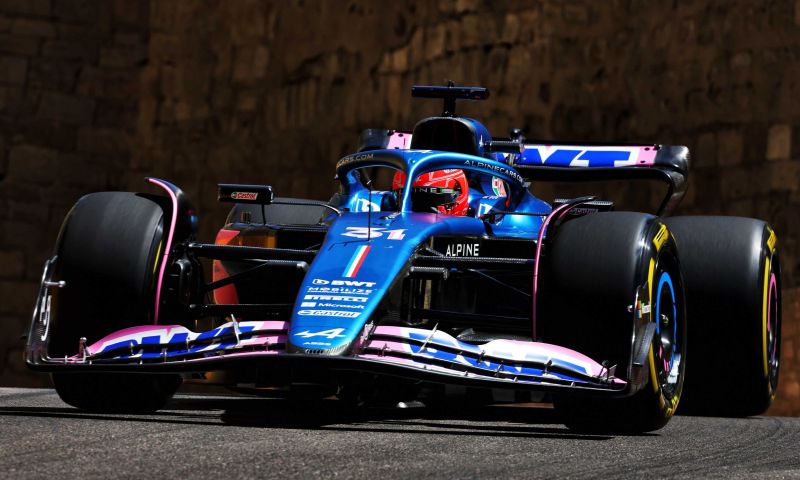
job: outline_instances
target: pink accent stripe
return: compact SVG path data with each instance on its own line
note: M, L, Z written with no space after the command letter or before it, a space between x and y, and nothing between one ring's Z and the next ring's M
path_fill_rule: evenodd
M108 344L115 343L126 337L136 336L155 335L170 338L176 331L182 333L188 333L191 335L199 335L199 333L191 331L182 326L176 325L166 325L161 326L145 325L126 328L106 336L86 348L90 352L95 352L101 350L104 345ZM285 332L288 329L289 323L284 321L251 321L240 323L244 326L250 326L257 330L280 330ZM249 339L242 341L242 344L261 343L276 343L285 342L286 338L286 333L280 333L276 334L259 334ZM225 328L230 327L232 323L227 323L213 329ZM260 339L270 339L268 341Z
M374 334L380 334L400 336L405 336L408 329L404 327L388 326L377 326L375 330Z
M390 351L399 352L411 353L411 348L409 344L397 342L381 340L372 340L366 345L370 348L381 349L386 349Z
M111 343L118 339L133 335L150 333L159 335L163 334L170 335L173 329L184 329L184 327L177 325L167 325L155 327L150 325L144 325L142 326L129 327L108 335L95 342L87 347L87 351L92 352L99 351L104 344Z
M256 329L265 330L271 329L278 330L287 330L289 326L289 323L284 321L262 321L263 323Z
M768 297L767 302L768 302L767 313L767 328L768 332L772 332L773 328L773 313L778 313L773 311L772 305L773 305L772 299L777 293L777 282L775 273L771 272L769 283ZM774 350L773 353L774 356Z
M225 352L222 356L214 355L209 357L188 359L180 362L183 365L201 364L218 361L220 359L235 357L247 357L270 356L285 354L285 350L260 350L258 351L236 352ZM83 363L82 357L76 355L68 358L68 363Z
M387 149L407 149L410 142L412 136L410 133L398 132L394 132L390 137L388 142Z
M656 148L652 147L640 147L638 155L637 165L646 165L651 166L655 164L655 160L657 153Z
M170 224L170 229L168 234L158 278L155 302L154 315L154 324L158 324L159 319L160 297L163 280L171 247L176 225L178 212L178 205L177 198L174 193L167 185L155 178L147 178L149 182L158 186L165 190L171 198L173 212Z
M357 356L357 358L362 358L371 360L375 360L390 363L394 363L419 366L426 365L423 363L419 363L412 360L399 357L386 356L382 356L374 354L366 354Z
M243 340L240 343L240 345L245 346L259 345L281 343L285 343L287 339L287 335L257 335L249 339Z
M537 303L538 283L539 265L541 257L542 242L545 231L549 223L555 215L559 214L562 210L566 210L570 205L565 204L552 211L545 219L540 229L537 242L535 258L532 292L532 338L535 342L537 335Z
M541 256L541 252L544 234L549 224L556 215L559 220L571 209L586 202L580 202L573 204L565 204L560 206L551 212L545 219L540 229L538 237L536 249L534 271L532 293L532 338L535 342L537 334L537 304L538 282L539 267Z

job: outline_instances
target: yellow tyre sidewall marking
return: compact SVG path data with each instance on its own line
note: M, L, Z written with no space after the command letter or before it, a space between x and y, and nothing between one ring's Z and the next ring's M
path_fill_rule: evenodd
M653 243L656 249L656 252L660 251L663 244L669 237L669 232L665 224L661 224L659 230L653 239Z
M774 231L768 225L767 227L769 234L767 245L769 251L765 259L762 299L762 346L763 370L765 378L769 379L768 350L768 337L767 332L769 319L768 318L770 305L769 304L771 261L772 255L775 249L777 241L777 237Z
M679 398L676 394L672 399L668 401L660 390L659 382L655 368L653 349L652 342L651 344L648 357L649 361L652 387L655 394L659 395L659 407L662 409L666 408L663 413L665 418L671 417L678 406ZM666 225L662 224L653 239L653 243L657 253L670 236ZM651 317L653 314L652 306L653 304L653 285L655 266L655 259L651 258L649 263L648 272L648 277L649 299L651 306Z
M163 238L159 243L157 250L157 253L155 261L153 267L153 275L155 275L160 260L163 241Z
M658 393L660 388L655 368L653 349L652 342L648 353L652 386L654 393ZM657 233L653 238L653 244L655 247L656 253L658 253L669 235L666 225L661 224ZM653 287L655 259L651 258L649 263L648 276L649 300L651 307L651 319L653 314L652 306L653 304Z
M768 230L770 234L768 239L767 241L767 245L770 252L771 254L774 250L777 242L777 238L775 233L771 228L767 227Z
M651 341L648 357L649 357L649 362L651 378L651 382L654 393L658 393L659 388L657 376L655 369L653 349ZM652 319L653 311L652 307L653 303L653 278L654 274L655 260L651 257L649 264L648 278L649 300L651 307L650 315Z

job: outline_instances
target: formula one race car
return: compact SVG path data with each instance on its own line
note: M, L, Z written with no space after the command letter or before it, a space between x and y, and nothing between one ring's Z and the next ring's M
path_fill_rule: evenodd
M65 219L54 254L46 263L27 342L27 364L35 370L50 372L57 392L66 403L91 411L152 411L163 406L184 378L269 395L290 392L339 397L344 401L447 401L444 386L463 386L475 395L506 390L522 398L532 392L551 400L570 428L591 431L651 431L663 427L674 413L684 390L687 409L700 413L741 416L763 413L774 397L778 379L780 347L780 274L775 232L762 220L728 217L669 217L686 191L689 155L686 147L661 145L582 145L527 141L517 130L506 139L493 138L480 122L455 115L456 99L487 99L486 88L414 86L413 96L444 99L444 113L418 122L412 131L364 130L357 152L340 159L334 168L340 187L328 202L273 197L270 185L219 184L219 200L234 204L213 245L195 241L197 218L183 191L165 180L146 179L166 195L106 191L81 197ZM530 194L531 181L627 180L652 179L664 181L669 190L655 215L614 210L613 203L590 196L545 202Z

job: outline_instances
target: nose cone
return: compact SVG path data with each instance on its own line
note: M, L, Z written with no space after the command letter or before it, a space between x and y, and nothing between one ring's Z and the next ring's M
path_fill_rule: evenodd
M290 351L309 354L342 355L349 351L353 343L373 315L385 294L404 267L417 244L415 239L423 235L425 228L421 226L415 229L415 234L411 234L406 226L396 226L374 214L349 213L344 215L333 224L302 285L296 301L289 334ZM368 227L367 220L372 220L372 225Z
M386 214L344 213L331 227L325 241L311 265L297 296L289 330L288 350L292 352L325 355L346 355L369 321L376 316L376 311L388 309L388 305L381 306L384 296L408 268L412 255L420 243L433 235L454 230L483 233L482 223L475 219L416 213Z

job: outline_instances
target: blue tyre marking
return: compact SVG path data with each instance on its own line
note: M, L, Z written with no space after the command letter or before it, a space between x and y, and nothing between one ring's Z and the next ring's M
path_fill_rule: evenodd
M656 314L656 333L660 335L661 309L661 304L660 306L662 289L665 284L669 287L669 291L672 301L672 312L673 316L671 318L673 325L673 332L672 351L670 354L669 367L672 368L675 354L677 347L677 312L674 289L670 275L666 272L662 272L658 283L655 312Z

